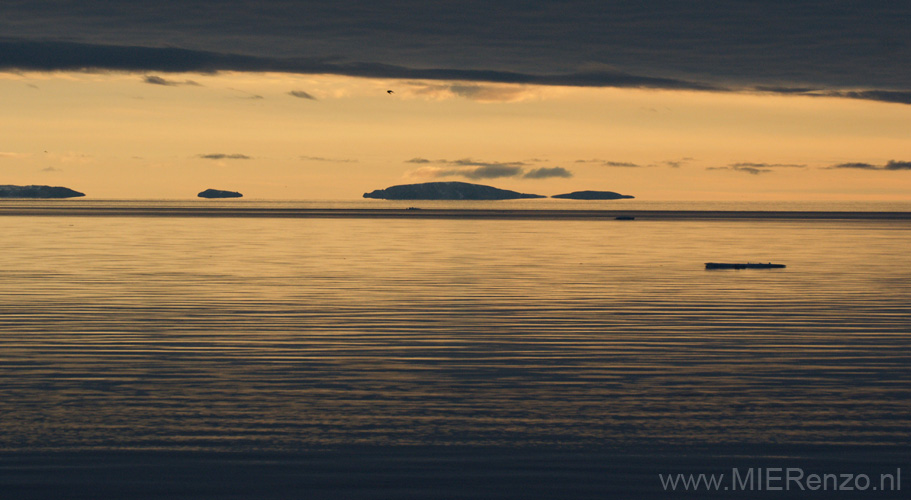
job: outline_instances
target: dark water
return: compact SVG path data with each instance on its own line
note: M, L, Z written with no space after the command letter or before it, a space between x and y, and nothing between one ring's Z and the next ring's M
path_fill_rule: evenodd
M686 471L713 473L736 467L812 467L871 474L911 465L906 449L911 443L911 268L907 265L911 226L908 220L614 220L348 218L0 216L0 487L16 497L131 498L601 498L674 497L662 490L656 474ZM705 271L708 261L784 262L786 270Z

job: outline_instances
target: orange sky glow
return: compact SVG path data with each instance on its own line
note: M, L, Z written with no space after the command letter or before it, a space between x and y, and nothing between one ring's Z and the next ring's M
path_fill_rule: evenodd
M645 200L855 200L911 201L911 169L884 169L888 162L911 161L907 124L911 122L911 106L870 101L804 96L399 80L277 73L172 74L28 72L0 73L0 184L36 184L68 186L97 199L187 199L206 188L238 190L251 199L358 199L365 192L397 184L457 180L546 195L586 189L618 191ZM470 177L477 166L510 167L515 173L496 177ZM831 168L843 164L866 164L870 168ZM530 172L562 172L531 179Z

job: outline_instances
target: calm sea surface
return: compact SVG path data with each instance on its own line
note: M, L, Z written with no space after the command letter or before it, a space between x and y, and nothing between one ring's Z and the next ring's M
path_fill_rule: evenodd
M572 462L574 451L610 457L587 472L604 475L630 450L701 449L708 457L716 450L755 450L773 446L851 457L863 450L890 457L885 465L911 467L911 398L911 220L608 220L376 218L167 217L0 215L0 450L0 483L24 497L38 497L47 481L78 462L119 453L177 457L254 455L261 458L359 448L378 455L368 468L384 462L385 451L420 450L439 461L441 450L459 450L462 465L476 463L489 453L549 453ZM787 269L706 271L709 262L783 262ZM425 489L376 494L376 478L358 493L366 498L421 497ZM452 497L509 497L449 488ZM322 489L331 498L339 487L352 497L351 485L341 480ZM307 455L308 468L338 459ZM744 460L758 458L756 451L743 451ZM557 477L572 481L575 468ZM503 473L522 476L521 465Z

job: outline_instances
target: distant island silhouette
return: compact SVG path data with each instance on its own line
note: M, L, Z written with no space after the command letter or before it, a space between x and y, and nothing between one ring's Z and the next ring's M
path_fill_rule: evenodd
M570 193L551 196L554 198L584 200L605 200L628 199L632 199L635 197L630 195L625 195L610 191L594 191L589 190L585 191L578 191Z
M531 194L520 193L513 191L496 188L490 186L460 182L430 182L420 184L398 185L364 194L364 198L395 200L498 200L536 198L546 198L546 196Z
M85 194L65 187L40 185L17 186L15 185L0 185L0 198L60 199L64 198L81 197L85 196Z
M201 198L207 198L211 199L218 198L239 198L243 196L242 194L238 192L222 190L211 189L207 189L201 192L196 195Z

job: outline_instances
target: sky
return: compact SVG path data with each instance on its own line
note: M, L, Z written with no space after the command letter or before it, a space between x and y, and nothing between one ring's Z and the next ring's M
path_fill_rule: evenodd
M3 0L0 13L0 184L62 185L86 193L90 198L183 199L207 188L236 190L256 199L356 199L365 192L398 184L457 180L546 195L589 189L616 191L647 200L911 200L911 3L870 1L670 1L399 1L189 0L159 2Z

